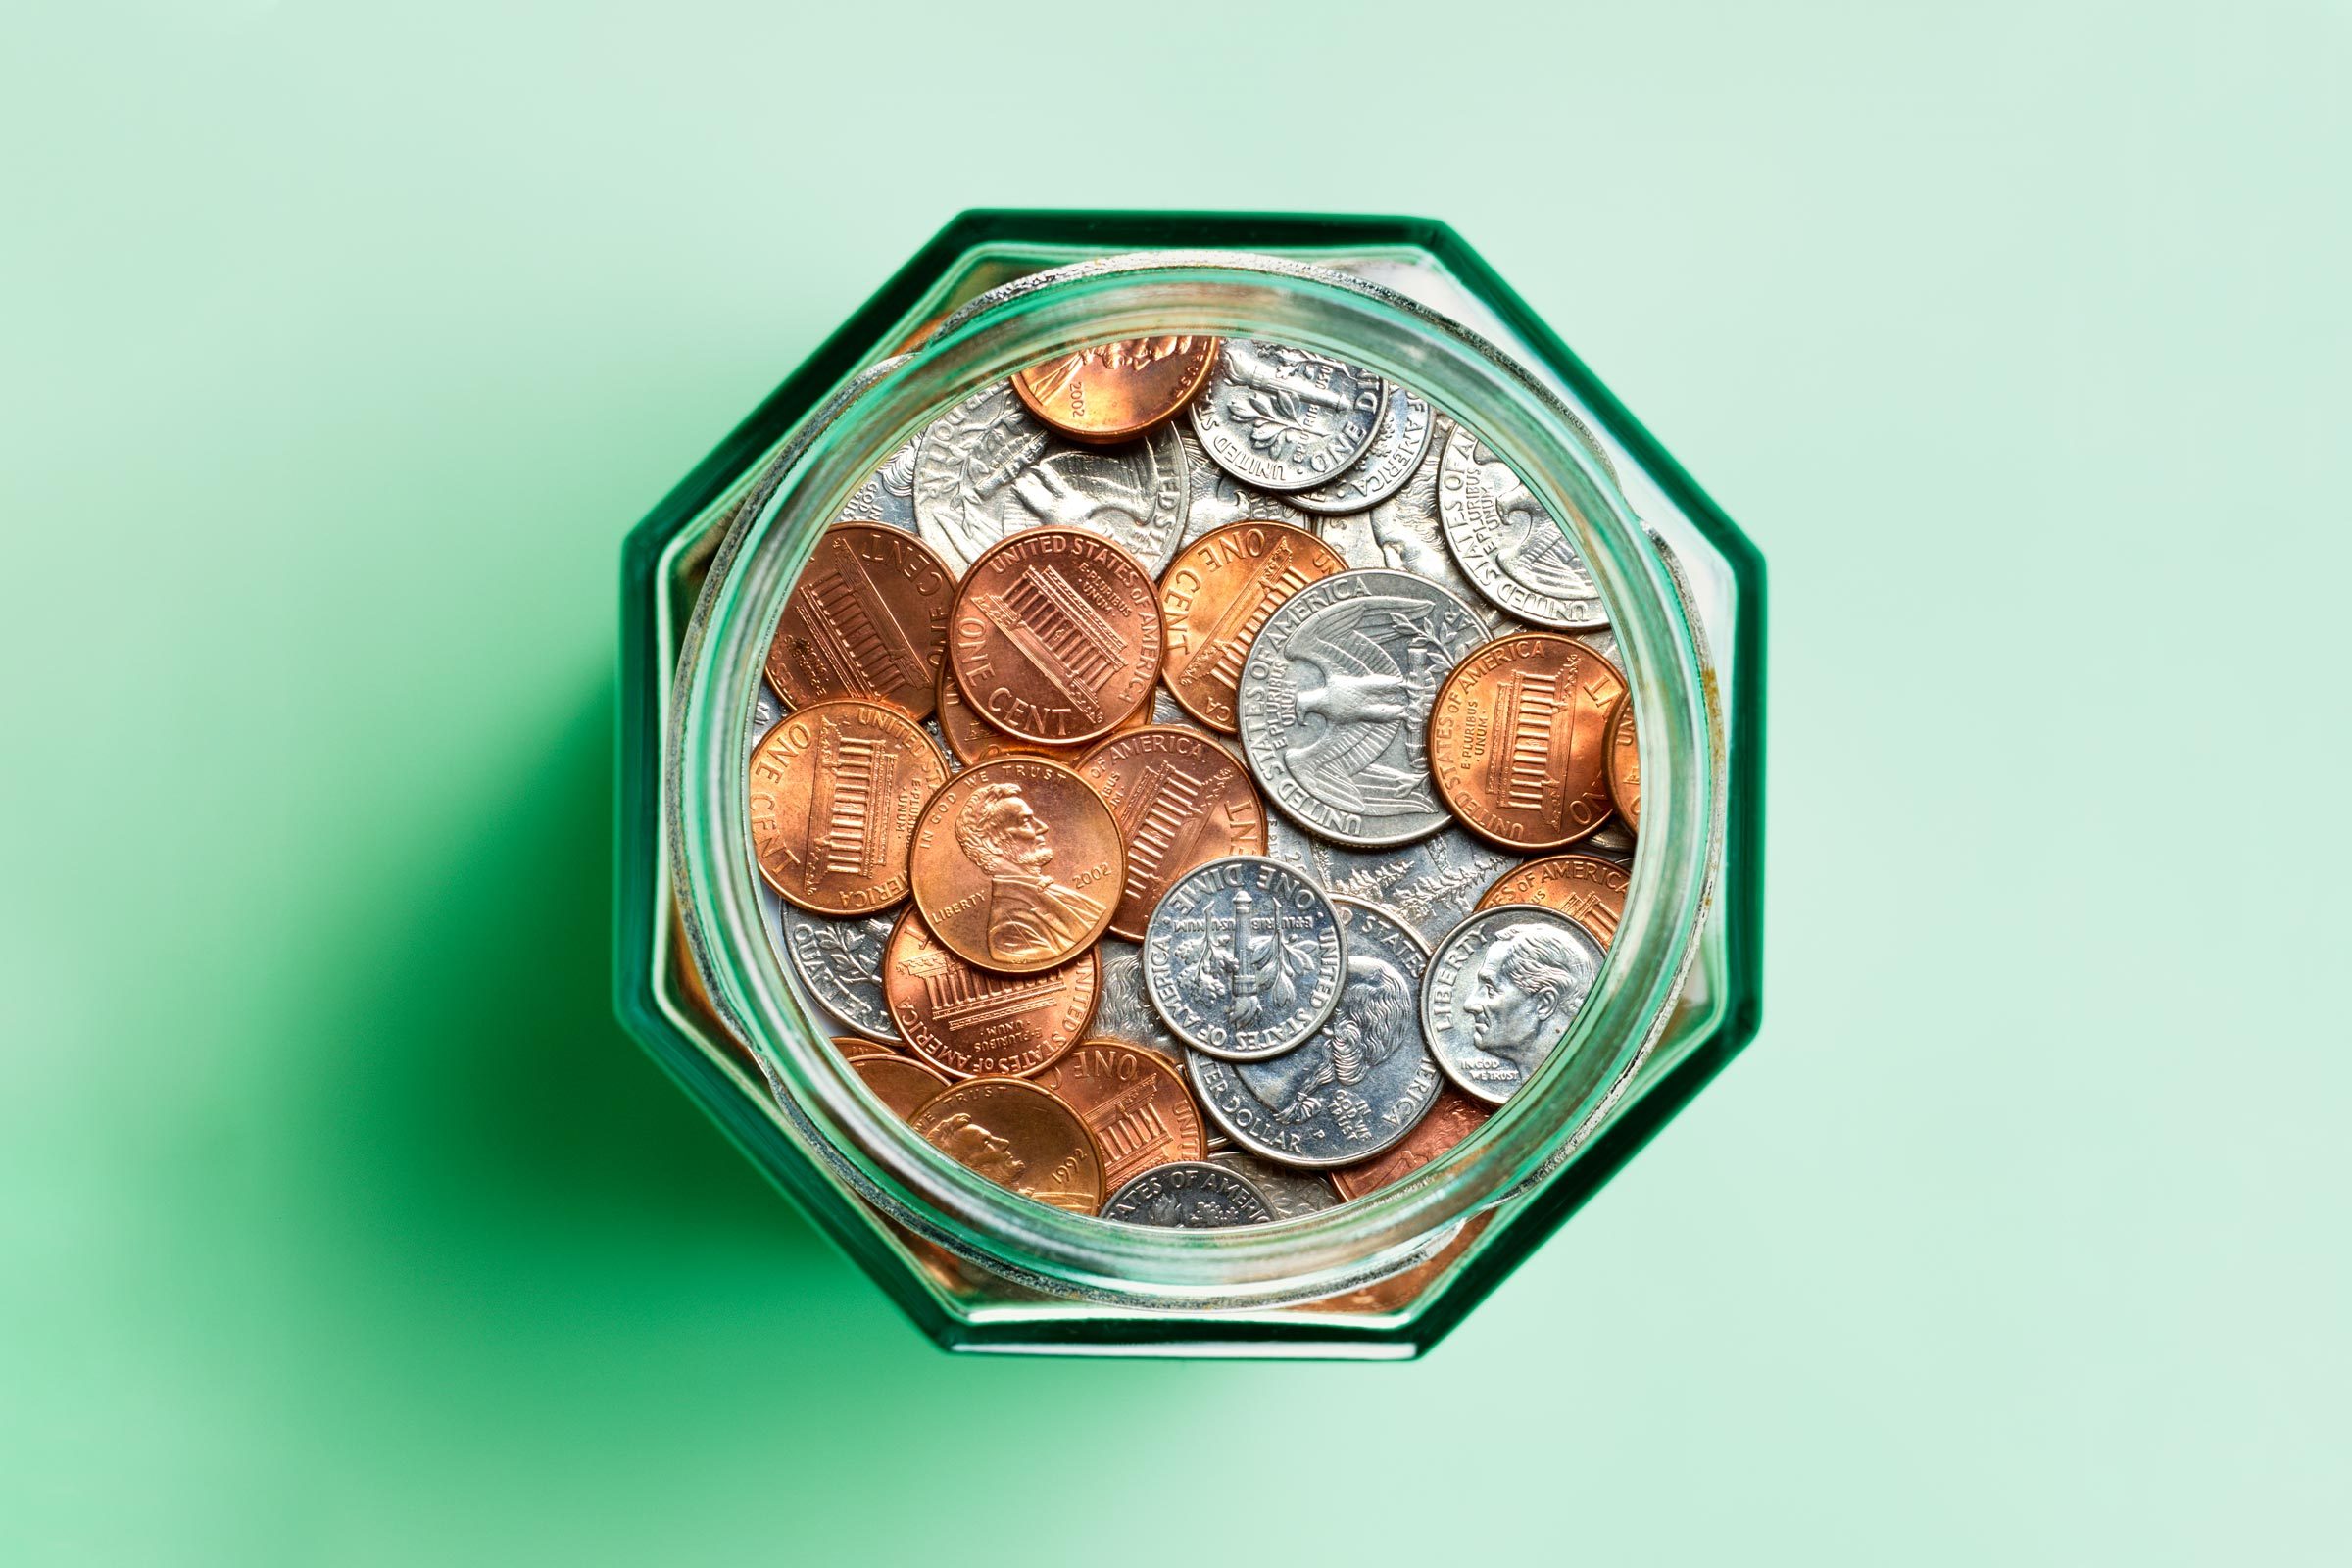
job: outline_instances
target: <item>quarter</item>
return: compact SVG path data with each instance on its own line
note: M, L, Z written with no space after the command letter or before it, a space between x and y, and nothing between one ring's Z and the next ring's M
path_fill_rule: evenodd
M1570 537L1508 465L1464 427L1455 426L1442 453L1438 493L1439 515L1451 554L1480 592L1499 608L1525 621L1559 630L1587 629L1606 624L1608 612L1589 568Z
M859 1034L890 1044L900 1040L882 992L881 969L893 920L886 913L835 919L812 914L778 899L773 913L792 968L825 1011Z

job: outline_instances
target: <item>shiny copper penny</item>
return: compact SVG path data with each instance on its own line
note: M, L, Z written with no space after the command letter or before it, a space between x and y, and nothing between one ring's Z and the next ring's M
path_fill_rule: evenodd
M1607 783L1612 802L1627 827L1639 832L1640 781L1639 752L1633 703L1629 692L1621 702L1608 726L1608 760Z
M1476 1102L1449 1085L1405 1140L1376 1159L1355 1166L1330 1171L1329 1175L1345 1199L1359 1199L1404 1178L1444 1155L1473 1133L1493 1114L1493 1108Z
M1099 1209L1105 1191L1100 1154L1080 1115L1051 1092L1021 1078L980 1078L954 1086L927 1102L908 1123L919 1136L967 1168L1012 1192L1071 1212L1092 1215Z
M1606 949L1620 921L1630 886L1629 870L1616 862L1591 855L1561 855L1527 862L1499 878L1477 902L1478 910L1505 904L1536 904L1570 916Z
M1483 644L1461 661L1438 691L1429 723L1428 753L1431 769L1444 803L1473 831L1503 847L1520 850L1557 849L1594 832L1613 810L1607 788L1607 726L1626 683L1606 658L1569 636L1532 631Z
M894 1055L899 1054L881 1043L858 1037L830 1037L830 1043L844 1061L853 1062L874 1055Z
M1157 1054L1115 1039L1094 1039L1086 1041L1055 1064L1036 1074L1034 1079L1077 1111L1092 1133L1102 1158L1105 1191L1114 1191L1131 1176L1167 1161L1198 1160L1204 1156L1204 1124L1180 1072Z
M846 521L830 527L820 539L788 599L766 658L765 671L772 688L793 708L846 696L882 699L918 720L931 714L956 583L938 556L914 534L878 523Z
M1126 873L1108 930L1114 935L1140 943L1152 913L1170 885L1184 873L1208 860L1230 856L1267 854L1266 814L1243 763L1209 736L1180 726L1151 725L1105 739L1088 752L1075 769L1111 808L1125 846Z
M1038 527L1012 532L976 558L956 598L951 622L949 659L963 695L991 725L1016 738L1058 746L1101 738L1149 706L1160 667L1164 635L1154 583L1134 557L1099 535L1075 528Z
M1051 746L1006 735L985 721L964 698L951 670L942 668L935 716L945 739L957 760L967 765L999 757L1018 755L1043 756L1074 766L1098 741L1066 746ZM1136 710L1117 733L1133 730L1151 721L1149 708Z
M1347 561L1311 532L1278 523L1245 520L1212 530L1184 548L1162 575L1159 600L1168 639L1164 683L1181 708L1200 721L1229 735L1240 732L1237 703L1242 665L1259 629L1281 604L1311 582L1347 570Z
M910 1122L927 1102L950 1087L950 1079L922 1063L888 1053L856 1058L851 1062L852 1070L900 1119Z
M886 946L881 969L884 1000L909 1050L952 1079L1031 1074L1055 1062L1083 1036L1098 1002L1101 970L1092 948L1060 966L1031 974L1005 975L976 967L939 943L916 910L903 912Z
M1086 441L1116 441L1138 436L1183 410L1203 386L1217 360L1218 340L1204 335L1140 337L1099 345L1035 364L1010 378L1015 397L1038 418L1065 434Z
M1126 859L1117 821L1100 796L1074 770L1043 758L1009 757L979 762L956 775L934 795L916 822L910 857L912 897L930 930L946 948L985 969L1029 974L1074 959L1107 929L1125 883Z
M754 853L763 876L787 902L828 916L873 913L908 896L909 843L924 805L949 777L946 760L922 728L900 711L873 701L843 699L817 703L785 715L756 746L749 766L749 803Z

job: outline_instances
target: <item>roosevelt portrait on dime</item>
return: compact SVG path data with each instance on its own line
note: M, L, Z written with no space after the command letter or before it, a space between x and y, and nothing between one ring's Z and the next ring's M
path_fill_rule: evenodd
M1542 1064L1576 1015L1595 973L1589 957L1570 939L1545 926L1529 922L1503 927L1482 957L1460 1009L1470 1022L1472 1043L1481 1052L1516 1066L1524 1078Z

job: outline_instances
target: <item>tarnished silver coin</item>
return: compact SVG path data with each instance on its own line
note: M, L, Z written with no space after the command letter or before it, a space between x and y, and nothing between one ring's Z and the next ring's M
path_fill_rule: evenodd
M1185 454L1189 485L1188 512L1181 544L1188 544L1216 528L1241 520L1274 521L1310 530L1317 520L1281 498L1243 484L1210 461L1186 420L1172 422Z
M1106 935L1096 947L1100 975L1096 1012L1086 1032L1089 1037L1107 1037L1149 1050L1181 1068L1185 1055L1184 1044L1171 1033L1147 999L1142 946Z
M1207 1229L1270 1223L1276 1215L1267 1198L1246 1178L1207 1161L1177 1161L1155 1167L1131 1178L1106 1199L1100 1212L1103 1219L1155 1228Z
M838 520L868 520L911 532L916 531L913 507L913 480L918 439L912 437L894 452L845 503Z
M1268 815L1268 855L1305 869L1329 893L1376 905L1403 921L1428 943L1437 943L1472 912L1479 898L1507 872L1526 862L1525 858L1490 845L1455 824L1410 845L1385 850L1354 850L1316 838L1278 815Z
M1209 1154L1208 1161L1250 1182L1263 1196L1278 1221L1298 1218L1334 1208L1345 1200L1329 1179L1318 1174L1286 1168L1236 1148Z
M1392 383L1382 421L1365 453L1348 469L1324 484L1295 493L1291 498L1298 508L1317 514L1362 513L1396 494L1421 466L1431 446L1433 412L1429 403L1399 384Z
M960 578L977 556L1010 532L1046 525L1079 527L1108 538L1137 558L1154 576L1166 568L1183 534L1190 493L1183 449L1171 425L1134 441L1104 446L1082 445L1054 435L1024 409L1007 384L1000 381L945 413L926 427L917 441L911 503L915 530Z
M1347 951L1338 914L1327 896L1298 868L1265 857L1238 856L1210 860L1186 873L1169 888L1150 919L1143 944L1148 996L1180 1041L1214 1056L1243 1060L1276 1055L1305 1041L1329 1017L1340 995Z
M1603 950L1588 932L1564 915L1535 905L1503 905L1473 914L1437 948L1421 989L1420 1012L1428 1043L1446 1076L1466 1093L1489 1103L1501 1104L1545 1062L1579 1012L1602 963Z
M1208 385L1190 407L1194 432L1212 461L1243 483L1281 493L1298 492L1337 478L1365 453L1379 427L1389 384L1375 372L1321 353L1265 340L1226 340Z
M1229 1062L1198 1051L1188 1053L1188 1068L1205 1113L1248 1152L1294 1166L1324 1170L1372 1158L1403 1139L1436 1102L1445 1081L1419 1028L1417 1003L1430 951L1409 928L1372 905L1335 898L1348 945L1346 981L1330 1020L1303 1044L1271 1058Z
M1587 564L1563 529L1511 467L1465 428L1456 425L1441 452L1438 493L1439 516L1450 553L1476 588L1501 610L1539 626L1573 631L1607 624L1608 612Z
M783 943L793 969L826 1010L854 1032L876 1041L895 1042L902 1040L883 996L881 972L885 948L895 921L895 912L849 919L826 918L788 905L763 886L762 901L772 899L778 909Z
M1434 417L1432 441L1422 460L1397 494L1364 512L1313 518L1313 529L1352 567L1385 567L1409 572L1438 584L1471 607L1496 630L1504 629L1505 618L1481 596L1459 569L1445 542L1437 506L1439 476L1443 448L1454 425L1441 414Z
M1437 689L1458 662L1487 637L1487 625L1468 604L1435 584L1402 570L1353 569L1309 584L1280 606L1259 632L1243 666L1238 706L1245 754L1263 790L1280 809L1315 834L1353 847L1383 849L1435 834L1451 820L1437 794L1427 756L1427 730Z

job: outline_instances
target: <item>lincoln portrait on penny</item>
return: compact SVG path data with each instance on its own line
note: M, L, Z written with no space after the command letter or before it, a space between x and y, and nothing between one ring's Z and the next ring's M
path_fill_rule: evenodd
M990 955L1006 963L1036 962L1075 952L1103 918L1105 906L1052 878L1048 870L1054 858L1047 824L1031 808L1017 783L1000 782L980 786L958 811L954 826L956 842L967 858L990 878L987 913L987 939Z

